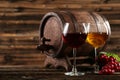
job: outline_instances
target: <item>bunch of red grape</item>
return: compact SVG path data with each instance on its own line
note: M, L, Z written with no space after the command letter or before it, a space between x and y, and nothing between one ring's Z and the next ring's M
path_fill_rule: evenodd
M108 57L107 55L103 54L101 54L98 59L98 64L100 67L99 75L100 74L113 74L115 72L120 72L120 62L117 61L114 57L110 56Z

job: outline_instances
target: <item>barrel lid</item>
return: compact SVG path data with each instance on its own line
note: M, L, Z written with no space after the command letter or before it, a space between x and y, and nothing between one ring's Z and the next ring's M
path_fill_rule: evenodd
M43 37L47 38L45 39L50 39L50 41L45 43L46 44L48 44L54 47L54 49L51 49L47 52L45 51L46 54L53 57L57 55L60 51L62 47L63 43L61 36L62 36L63 25L64 23L64 18L59 14L55 12L50 12L46 14L45 15L42 20L40 26L39 30L40 30L39 36L40 34L39 38L41 39ZM42 44L41 41L40 39L40 44Z

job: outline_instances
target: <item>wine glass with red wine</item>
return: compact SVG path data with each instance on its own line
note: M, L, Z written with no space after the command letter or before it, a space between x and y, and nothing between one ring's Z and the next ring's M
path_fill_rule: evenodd
M73 48L73 58L74 58L72 70L71 72L66 72L65 75L74 76L84 75L86 73L80 72L78 72L76 66L76 49L85 43L87 35L87 31L85 25L84 27L84 23L81 27L80 25L76 27L75 26L71 26L69 23L65 23L65 25L63 31L62 36L64 43L65 43L69 46Z

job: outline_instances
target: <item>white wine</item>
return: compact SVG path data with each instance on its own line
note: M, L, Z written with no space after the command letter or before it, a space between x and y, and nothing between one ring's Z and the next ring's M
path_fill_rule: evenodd
M88 39L86 39L88 43L92 45L92 46L96 48L100 47L105 44L106 40L108 39L108 35L106 33L102 33L93 32L89 33L88 32L87 38Z

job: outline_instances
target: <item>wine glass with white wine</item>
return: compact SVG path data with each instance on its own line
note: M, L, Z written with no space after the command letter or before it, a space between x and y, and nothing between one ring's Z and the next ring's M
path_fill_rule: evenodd
M94 47L95 55L94 53L95 57L95 68L94 73L98 73L99 71L99 66L96 60L97 60L97 55L98 57L97 50L97 49L105 45L105 44L109 38L111 34L111 31L109 23L108 23L106 19L105 22L101 23L101 22L96 23L98 24L89 24L87 27L88 34L87 37L86 41L91 45Z

